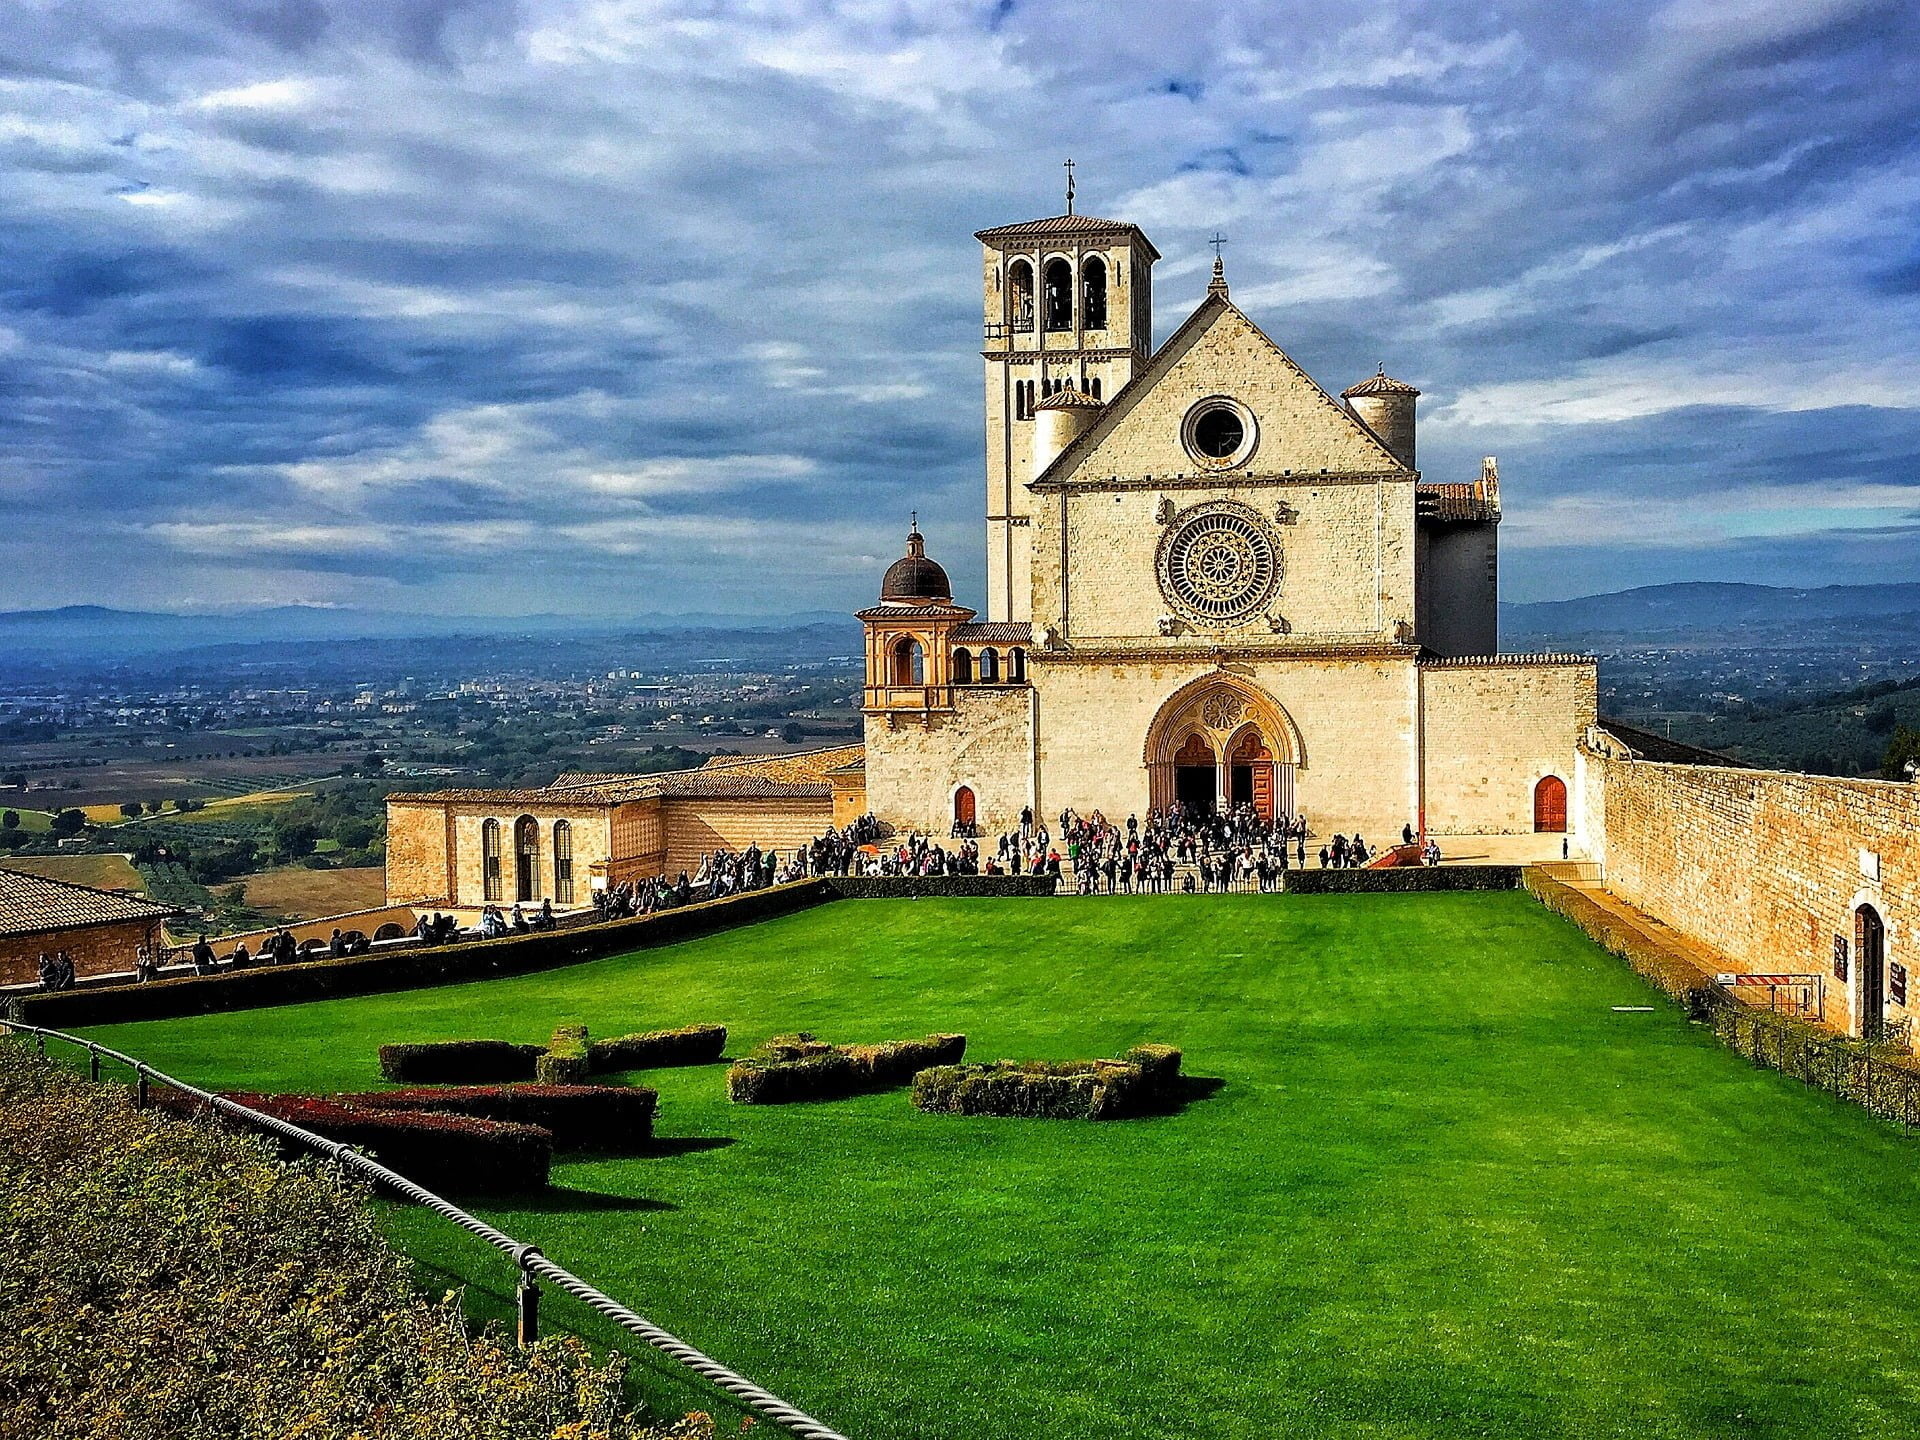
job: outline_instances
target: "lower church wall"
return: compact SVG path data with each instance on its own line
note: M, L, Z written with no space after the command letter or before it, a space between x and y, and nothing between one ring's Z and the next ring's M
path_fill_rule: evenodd
M1495 656L1485 663L1423 664L1420 670L1424 702L1425 805L1428 831L1439 834L1511 834L1534 829L1534 788L1547 776L1557 777L1566 787L1567 829L1578 828L1575 750L1578 739L1595 718L1597 688L1595 662L1502 661Z
M865 733L865 805L874 815L898 828L946 837L954 824L954 794L963 784L974 792L977 823L985 836L1016 828L1021 809L1032 802L1031 693L1023 688L959 688L955 692L956 713L934 717L931 726L904 715L895 727L883 716L868 716Z
M1097 808L1113 821L1149 809L1149 777L1145 747L1149 727L1167 700L1185 685L1214 673L1228 673L1266 692L1292 719L1305 754L1294 776L1295 807L1321 836L1358 831L1378 843L1414 817L1414 684L1411 658L1268 661L1233 665L1224 671L1211 662L1037 665L1043 814L1051 820L1065 807L1086 815ZM1285 760L1280 747L1269 740L1277 759Z
M660 802L665 820L665 874L694 873L702 856L716 850L743 851L751 845L787 853L820 835L833 826L833 803L830 796L788 797L753 799L667 798Z
M1602 860L1606 885L1622 899L1727 956L1735 970L1824 974L1828 1023L1858 1032L1862 969L1854 952L1855 910L1872 905L1885 925L1883 993L1904 989L1908 1004L1887 993L1886 1016L1897 1021L1919 1011L1920 917L1920 785L1629 760L1586 750L1582 756L1604 809ZM1846 942L1847 979L1835 975L1836 940Z

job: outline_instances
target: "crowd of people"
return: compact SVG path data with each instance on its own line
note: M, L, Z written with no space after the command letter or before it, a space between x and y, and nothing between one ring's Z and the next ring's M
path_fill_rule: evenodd
M1289 866L1305 867L1308 824L1302 816L1262 817L1252 805L1242 804L1222 813L1202 813L1177 805L1149 811L1145 822L1130 814L1123 824L1110 821L1098 810L1084 817L1068 809L1058 817L1080 894L1226 891L1255 881L1262 892L1276 889ZM1022 831L1031 824L1023 811Z
M538 911L529 918L522 903L514 903L510 917L502 911L500 905L490 903L483 908L478 927L480 937L486 939L498 938L510 934L525 934L556 929L558 922L550 899L543 899Z
M1063 809L1055 831L1025 807L1016 825L987 849L976 824L956 825L947 845L917 832L888 841L882 824L870 814L821 835L785 855L753 844L740 852L716 850L702 856L694 871L621 882L592 890L593 920L615 920L818 876L1064 875L1069 867L1080 895L1281 889L1289 868L1307 868L1310 829L1304 815L1263 816L1243 803L1223 812L1201 812L1176 805L1114 823L1097 810L1086 816ZM420 912L413 933L425 945L553 930L561 923L549 898L532 914L519 902L506 913L496 902L484 906L476 930L464 930L456 915ZM203 933L185 955L196 975L314 957L315 941L302 945L283 927L262 942L256 954L242 940L222 961ZM1334 834L1315 856L1322 868L1361 868L1378 858L1363 836ZM64 950L39 956L39 984L44 991L68 989L75 983L74 963ZM363 953L371 947L364 935L335 928L324 949L331 958ZM154 980L168 957L164 948L142 945L136 953L136 980ZM1421 864L1440 863L1440 846L1429 837L1418 840ZM1417 843L1410 824L1402 832L1403 847Z
M75 965L70 955L64 949L51 953L43 951L39 954L37 963L39 987L44 991L57 991L73 988L76 978Z

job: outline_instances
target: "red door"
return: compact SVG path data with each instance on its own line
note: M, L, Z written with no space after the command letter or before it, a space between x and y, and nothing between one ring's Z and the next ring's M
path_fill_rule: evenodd
M974 793L969 787L963 786L956 791L954 798L954 818L957 825L969 826L975 823L976 802Z
M1539 781L1534 792L1534 827L1535 832L1562 833L1566 831L1567 796L1565 783L1558 777L1549 775Z

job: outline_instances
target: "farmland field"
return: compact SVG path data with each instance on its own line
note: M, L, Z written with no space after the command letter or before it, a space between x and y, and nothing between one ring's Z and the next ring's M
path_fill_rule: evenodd
M124 854L78 854L56 856L18 856L0 857L0 865L70 883L117 891L143 892L146 882Z
M663 1141L649 1154L558 1163L550 1192L485 1207L487 1217L852 1436L892 1440L1079 1440L1083 1437L1553 1437L1562 1440L1920 1435L1920 1254L1920 1150L1911 1136L1725 1051L1581 935L1523 895L1162 897L1091 900L846 902L696 941L522 978L101 1030L100 1038L197 1081L227 1088L327 1090L375 1085L380 1042L480 1035L534 1041L566 1021L606 1034L693 1022L728 1023L735 1055L772 1033L803 1028L846 1042L964 1030L972 1058L1108 1056L1141 1041L1181 1045L1190 1072L1222 1083L1167 1117L1101 1124L949 1118L919 1114L902 1093L773 1108L728 1105L719 1067L656 1071ZM427 1285L467 1279L475 1308L496 1314L512 1291L509 1266L425 1212L393 1210L392 1233L428 1264ZM659 1361L641 1358L640 1385L667 1411L727 1406ZM546 1318L605 1342L599 1320L558 1296Z
M384 867L374 866L324 870L289 867L241 877L249 907L292 919L307 919L371 908L385 903Z

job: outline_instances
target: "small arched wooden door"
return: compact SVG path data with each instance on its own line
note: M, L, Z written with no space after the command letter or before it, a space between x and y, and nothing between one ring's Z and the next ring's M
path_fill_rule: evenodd
M1559 777L1550 775L1541 779L1535 787L1533 799L1534 832L1565 833L1567 826L1567 795L1565 783Z
M953 800L954 820L958 826L972 826L976 821L976 797L970 787L962 786L956 790Z

